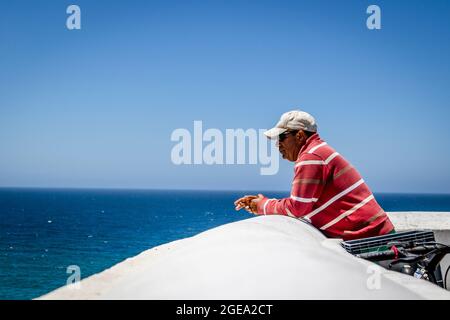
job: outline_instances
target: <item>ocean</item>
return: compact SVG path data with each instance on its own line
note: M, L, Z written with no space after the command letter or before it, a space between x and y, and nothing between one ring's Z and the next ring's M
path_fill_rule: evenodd
M0 189L0 299L32 299L66 284L69 266L79 266L82 278L87 277L152 247L175 240L189 237L211 228L230 222L251 218L247 212L234 210L233 201L243 195L257 193L249 191L198 191L148 190L34 189ZM375 194L377 200L386 211L450 211L450 195L414 194ZM278 198L289 196L288 192L266 192L265 195Z

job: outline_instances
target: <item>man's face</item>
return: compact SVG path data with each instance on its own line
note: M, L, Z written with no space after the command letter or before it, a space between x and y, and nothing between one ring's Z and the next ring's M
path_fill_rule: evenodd
M296 161L301 148L304 144L306 140L306 137L302 131L287 131L279 136L278 143L278 147L281 154L284 159L294 162Z

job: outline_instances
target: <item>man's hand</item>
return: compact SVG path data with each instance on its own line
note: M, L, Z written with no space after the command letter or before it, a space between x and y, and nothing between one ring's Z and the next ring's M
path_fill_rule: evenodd
M257 214L257 207L258 203L265 197L261 194L258 194L258 196L251 195L247 195L239 199L234 202L235 206L235 210L237 211L243 208L250 213L255 214Z

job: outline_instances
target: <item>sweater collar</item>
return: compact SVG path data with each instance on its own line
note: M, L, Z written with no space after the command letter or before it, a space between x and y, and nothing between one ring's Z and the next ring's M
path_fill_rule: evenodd
M315 133L309 137L306 141L305 143L301 148L299 152L297 160L299 159L302 154L308 150L312 143L320 140L319 134L317 133Z

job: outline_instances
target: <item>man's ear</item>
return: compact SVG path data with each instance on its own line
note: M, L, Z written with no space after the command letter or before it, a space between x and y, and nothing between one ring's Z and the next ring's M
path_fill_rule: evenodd
M296 139L298 143L303 144L307 139L307 137L303 130L299 130L296 135Z

